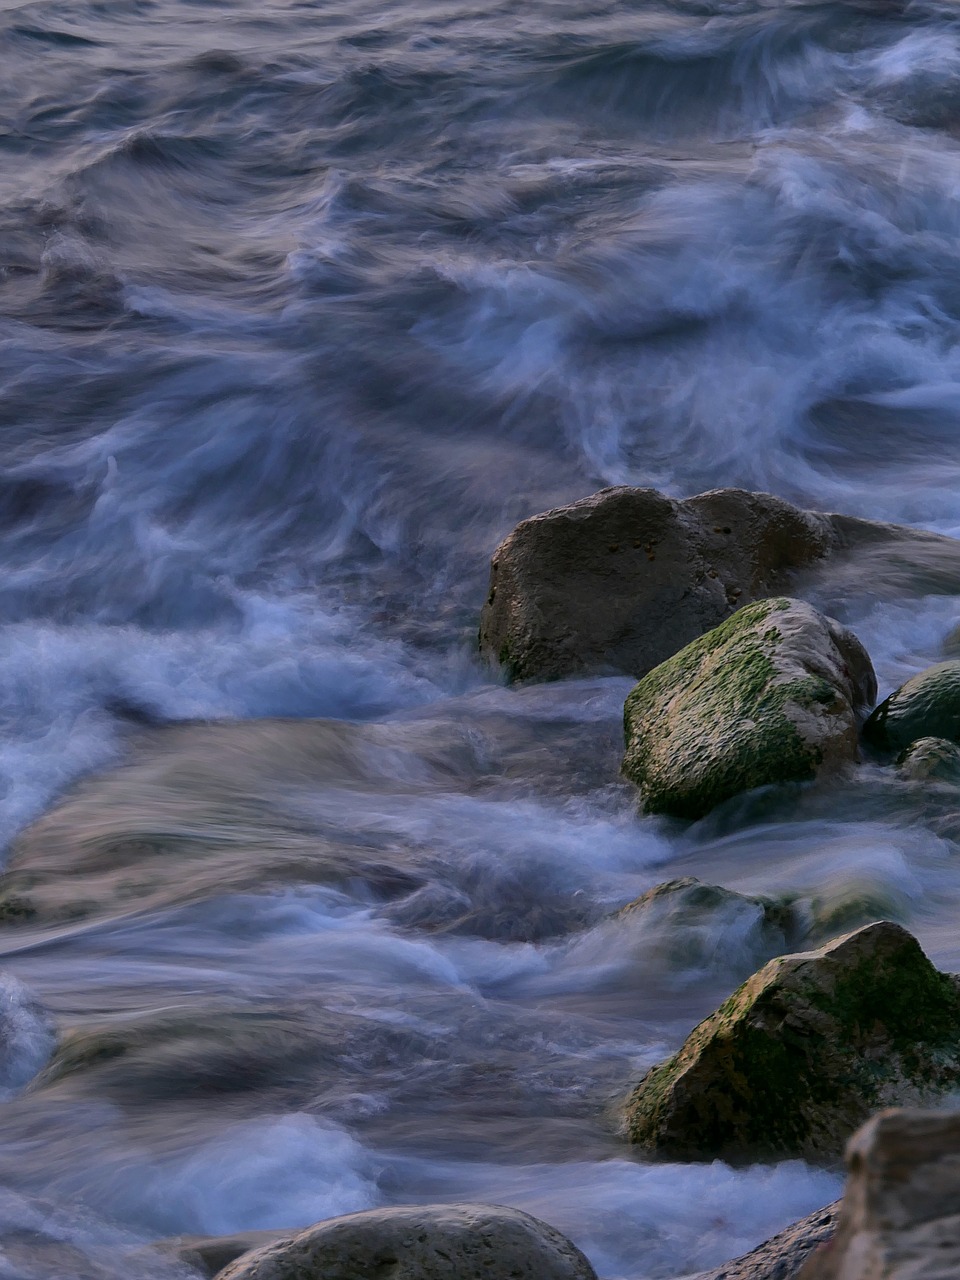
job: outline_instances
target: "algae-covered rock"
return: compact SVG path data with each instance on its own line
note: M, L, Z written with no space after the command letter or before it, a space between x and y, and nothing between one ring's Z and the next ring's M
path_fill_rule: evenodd
M619 910L613 919L630 926L649 970L658 961L669 969L694 970L725 968L745 974L763 960L785 950L794 937L797 922L790 905L782 901L743 894L688 876L659 884Z
M950 661L934 665L908 680L878 706L864 725L864 739L880 751L902 751L921 738L938 738L960 743L960 661Z
M907 781L922 782L939 782L960 786L960 745L943 738L924 737L911 744L897 759L898 773Z
M749 605L645 676L627 698L624 714L626 749L622 772L640 787L644 810L695 820L726 799L758 786L807 780L858 758L857 717L875 698L876 680L869 657L854 634L801 601L777 598Z
M717 1011L696 1027L677 1054L648 1072L626 1104L628 1137L645 1148L678 1158L791 1155L817 1158L838 1156L847 1137L879 1106L930 1099L960 1081L960 981L935 969L912 936L897 924L873 923L816 951L778 957L746 981Z

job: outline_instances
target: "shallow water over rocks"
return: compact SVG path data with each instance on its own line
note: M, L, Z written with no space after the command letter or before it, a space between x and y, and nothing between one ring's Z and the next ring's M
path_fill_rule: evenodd
M445 0L376 4L33 0L0 8L0 838L8 850L0 965L54 1016L62 1045L32 1085L2 1102L0 1242L11 1276L129 1275L128 1255L162 1236L291 1227L371 1205L474 1199L517 1205L569 1233L606 1280L650 1280L713 1266L836 1196L840 1175L791 1162L768 1166L647 1164L617 1136L615 1107L635 1081L776 946L753 910L730 906L686 925L617 910L660 881L683 876L787 902L814 933L883 915L908 925L940 967L958 969L960 796L867 765L853 781L736 799L693 827L640 817L618 773L623 679L509 689L494 684L474 652L491 551L520 518L615 483L652 485L679 496L722 484L769 490L807 507L960 531L960 273L958 269L960 22L950 4L566 3L477 6ZM885 693L939 656L960 615L953 596L875 599L868 561L827 602L868 646ZM41 1069L49 1030L26 996L16 1006L30 1070ZM170 1258L137 1253L140 1275L170 1276Z

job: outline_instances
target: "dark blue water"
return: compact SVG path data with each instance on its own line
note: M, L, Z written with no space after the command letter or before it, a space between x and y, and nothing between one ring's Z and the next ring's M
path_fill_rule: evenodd
M468 1196L523 1205L575 1236L606 1280L670 1276L716 1263L834 1195L838 1177L805 1167L645 1166L615 1137L615 1099L763 956L753 915L715 921L678 962L669 934L605 923L606 913L667 875L689 873L749 891L884 895L942 963L960 962L951 927L960 893L953 838L874 794L683 834L637 818L615 775L620 680L512 692L494 687L473 654L490 551L519 518L613 482L652 484L681 495L726 483L768 490L815 507L960 530L960 16L950 3L453 3L3 0L0 32L0 838L9 843L79 777L135 757L148 763L72 812L80 840L111 813L132 828L154 804L198 840L226 830L241 853L214 874L198 860L152 898L131 900L115 867L96 886L95 923L4 930L9 1003L20 1025L0 1156L0 1236L42 1222L69 1247L75 1275L129 1275L124 1251L168 1234L296 1225L367 1205ZM206 1049L149 1049L128 1072L16 1094L49 1033L14 979L23 979L65 1028L116 1027L208 1012L278 1017L261 1039L289 1047L216 1069L250 1077L233 1092L197 1086ZM936 600L860 607L853 617L887 687L936 656L960 608ZM343 858L376 859L380 877L320 886L295 870L260 872L282 844L306 858L319 840ZM230 723L273 717L335 719L322 763L286 731ZM221 736L176 738L159 768L147 724L222 719ZM0 1275L64 1276L63 1254L7 1250ZM388 725L355 747L352 725ZM141 1275L170 1274L147 1257Z

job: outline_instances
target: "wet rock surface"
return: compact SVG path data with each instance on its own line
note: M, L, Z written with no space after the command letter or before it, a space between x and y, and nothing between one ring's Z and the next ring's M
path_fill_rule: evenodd
M875 698L876 682L869 656L853 633L801 601L778 598L749 605L645 676L627 698L624 711L626 746L622 772L639 787L645 811L694 820L729 798L762 785L810 780L822 771L853 763L859 758L857 717Z
M832 1239L836 1229L840 1206L839 1201L814 1212L744 1255L708 1272L701 1273L690 1280L796 1280L808 1258Z
M864 725L864 739L879 751L904 751L919 739L937 738L960 743L960 660L933 665L907 681L877 707Z
M904 527L803 510L772 495L724 488L678 502L655 490L620 486L522 521L494 551L488 596L481 613L479 640L481 654L513 680L553 679L574 674L624 672L639 678L747 603L785 592L841 599L862 590L866 578L875 592L891 596L956 591L960 583L960 541Z
M848 1177L834 1240L814 1252L799 1274L798 1280L951 1280L960 1270L960 1114L917 1110L886 1110L874 1117L853 1136L847 1150Z
M368 1280L381 1276L396 1280L522 1280L597 1280L593 1268L580 1251L554 1228L518 1210L492 1205L453 1204L372 1210L322 1222L292 1237L245 1255L219 1273L219 1280L299 1280L322 1276L324 1280Z
M778 957L746 981L717 1011L696 1027L678 1053L649 1071L626 1104L627 1136L649 1150L680 1159L793 1155L822 1160L839 1156L846 1138L879 1106L927 1101L960 1081L960 982L936 970L913 937L898 925L883 922L869 925L818 950Z

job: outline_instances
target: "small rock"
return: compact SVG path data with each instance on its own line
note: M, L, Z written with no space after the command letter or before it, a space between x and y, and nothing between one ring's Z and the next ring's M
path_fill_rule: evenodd
M649 965L654 956L674 969L739 968L741 973L749 972L758 962L785 950L788 938L793 939L797 923L792 909L787 903L741 894L688 876L659 884L618 911L613 919L636 925L638 940L646 944Z
M960 742L960 661L949 661L932 666L907 681L876 708L864 726L864 739L879 751L902 751L921 738L940 738L952 742Z
M693 1031L677 1054L648 1072L626 1104L628 1137L645 1148L681 1159L727 1156L801 1156L817 1159L838 1156L846 1138L874 1110L894 1102L923 1102L960 1081L960 980L936 971L910 933L894 923L871 924L816 951L780 957L768 963Z
M934 781L960 785L960 746L946 739L933 737L924 737L916 741L897 758L898 772L905 780L921 782Z
M746 1254L711 1271L699 1274L689 1280L796 1280L804 1264L813 1252L831 1240L836 1229L841 1202L835 1202L795 1223Z
M816 1250L799 1273L798 1280L953 1280L960 1271L960 1114L917 1110L886 1110L875 1116L853 1136L847 1149L848 1178L835 1237L828 1246Z
M805 781L859 759L857 716L875 697L876 681L869 657L854 634L801 601L779 598L749 605L645 676L627 698L624 712L626 745L622 772L639 787L644 810L694 820L731 797L764 784Z
M377 1209L348 1215L320 1223L292 1237L243 1256L219 1273L219 1280L371 1280L379 1276L393 1280L527 1280L596 1280L595 1272L583 1254L554 1228L520 1211L499 1205L457 1204Z

